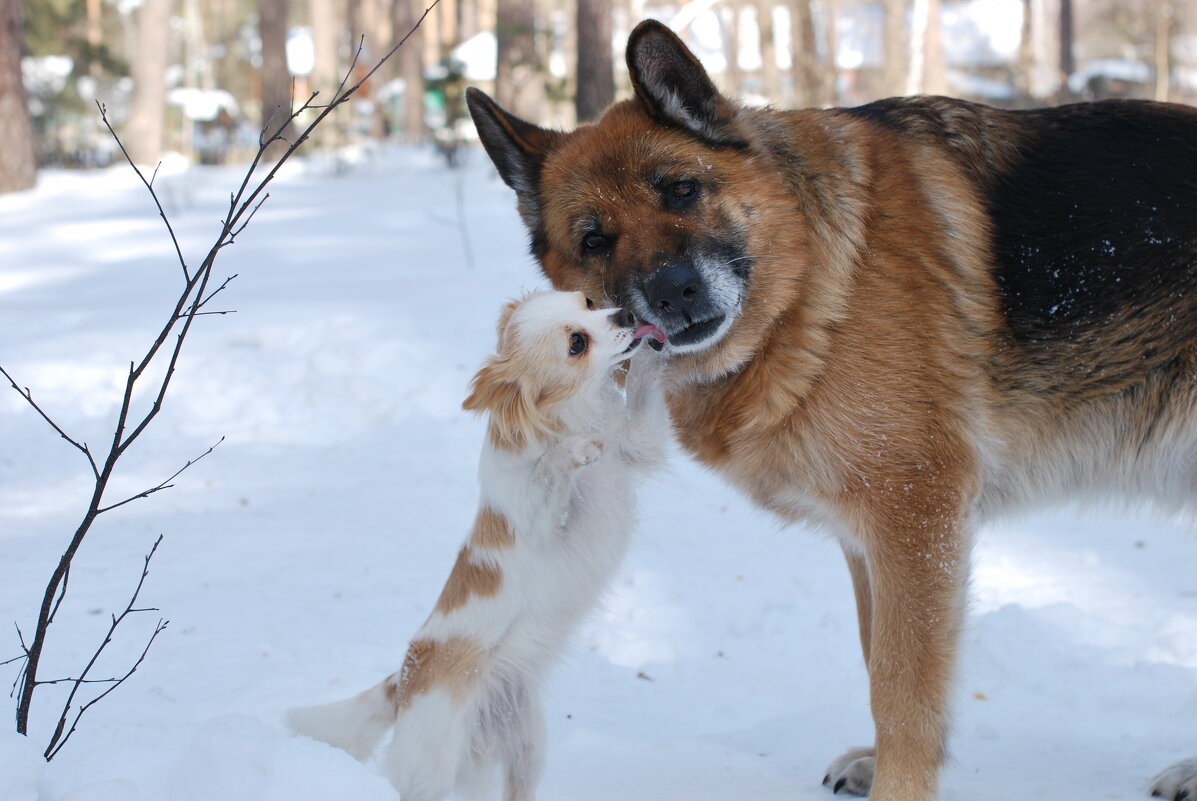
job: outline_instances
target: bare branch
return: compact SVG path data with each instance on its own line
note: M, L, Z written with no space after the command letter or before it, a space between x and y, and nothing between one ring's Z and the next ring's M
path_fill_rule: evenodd
M63 732L77 692L84 684L89 683L87 676L111 641L116 630L128 615L143 611L136 608L136 602L149 572L149 565L163 538L160 534L144 559L143 570L127 605L119 616L113 614L111 624L102 641L79 676L69 680L72 684L72 688L63 707L57 726L44 753L46 759L51 761L74 732L78 723L84 712L108 694L132 675L143 661L150 647L160 632L166 628L167 621L160 620L138 659L125 675L114 682L104 691L79 708L69 730L64 736Z
M202 309L214 297L226 288L232 281L238 277L238 273L229 276L223 281L221 285L214 290L205 297L196 305L196 309ZM209 314L223 314L228 312L206 312ZM201 312L191 312L193 315Z
M52 760L59 752L76 730L79 722L85 712L109 694L133 675L143 662L157 636L168 627L169 621L160 619L137 660L124 675L114 682L104 691L79 708L69 730L60 740L54 739L44 752L44 756L47 761ZM62 728L58 728L55 734L59 735ZM64 717L61 721L66 721Z
M98 477L99 473L97 466L87 446L71 437L33 400L30 388L21 388L4 368L0 365L0 372L9 382L13 389L17 391L45 422L50 425L59 436L77 449L86 457L94 475Z
M217 442L203 453L193 459L188 461L172 475L155 486L141 492L117 503L97 509L97 514L101 514L141 498L145 498L155 493L173 486L170 482L196 463L213 452L213 450L226 439L222 436Z
M334 109L349 99L411 36L438 2L434 0L409 32L356 83L346 88L363 46L360 42L349 71L330 103L317 107L315 91L300 108L290 112L290 121L312 109L319 112L262 176L257 175L269 145L281 139L285 124L264 140L235 192L230 193L228 210L217 238L198 267L188 268L177 237L154 188L157 167L148 179L136 165L107 118L105 105L97 103L101 118L129 164L150 193L169 234L185 279L179 295L153 341L139 361L131 361L108 453L101 464L94 459L87 445L71 438L34 402L28 389L22 391L7 372L1 372L48 424L87 457L96 481L88 507L57 564L44 591L32 642L27 647L18 625L17 630L25 660L14 683L14 693L18 692L17 733L27 734L33 691L39 684L37 673L49 626L62 603L74 557L99 514L168 487L176 476L217 447L194 459L162 483L120 503L104 506L103 499L117 462L160 412L187 336L196 317L227 312L202 312L203 307L225 288L232 277L210 292L213 265L220 251L241 234L270 194L263 192L287 160ZM158 634L165 629L167 623L161 619L138 659L125 676L116 681L88 679L88 674L125 616L147 610L136 607L136 600L148 571L149 562L161 540L160 536L146 558L146 565L128 606L120 616L114 616L108 634L74 683L45 756L51 760L70 737L83 713L136 671ZM138 418L132 415L134 390L173 334L174 340L150 408ZM106 683L111 686L78 709L68 731L66 725L78 690L85 683Z
M68 564L64 572L59 593L52 609L48 620L48 624L53 622L65 596L69 582L70 572L70 565Z
M190 282L191 277L177 237L153 186L153 181L156 177L160 163L155 168L152 177L148 181L140 170L135 164L109 122L106 113L106 106L97 100L97 106L100 111L102 121L120 148L127 161L149 192L167 229L183 272L185 281Z

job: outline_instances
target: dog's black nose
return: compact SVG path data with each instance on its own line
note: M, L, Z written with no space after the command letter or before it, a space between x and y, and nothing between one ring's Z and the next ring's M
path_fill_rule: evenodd
M626 328L631 328L635 326L636 320L632 312L626 309L621 308L613 312L609 318L614 326Z
M650 308L662 315L681 314L690 314L690 308L699 298L702 280L698 273L690 263L682 261L669 264L657 270L648 277L645 284L645 294Z

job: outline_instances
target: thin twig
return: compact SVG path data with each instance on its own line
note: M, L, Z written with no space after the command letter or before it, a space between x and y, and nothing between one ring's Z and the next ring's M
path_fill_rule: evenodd
M84 712L131 676L141 664L154 640L162 630L166 629L167 622L160 619L154 631L138 659L125 675L111 684L106 690L79 708L70 729L64 736L63 731L76 695L81 686L88 682L87 676L111 641L116 630L128 615L144 611L157 611L136 609L136 602L149 572L149 565L163 538L160 534L145 557L141 575L126 607L119 616L113 614L108 631L79 676L70 680L72 684L72 688L63 707L57 726L44 753L46 759L51 760L75 731L77 725Z
M196 309L202 308L214 297L226 288L234 279L238 277L238 274L234 274L227 277L221 285L210 293L197 304Z
M349 70L329 104L317 107L315 92L270 136L264 126L259 147L237 191L230 194L228 211L215 242L197 268L188 268L176 235L154 186L157 167L148 180L134 162L109 121L104 104L97 103L101 119L126 159L149 192L167 228L185 280L177 300L152 343L139 361L130 363L108 453L99 465L86 445L71 438L34 402L28 389L22 391L9 374L0 369L12 385L57 433L86 455L96 481L89 504L45 588L32 642L26 647L18 625L17 631L26 658L13 687L20 688L17 710L17 732L26 735L34 688L38 686L37 673L49 625L62 602L72 562L98 514L168 487L172 479L197 460L192 460L162 484L117 504L103 506L103 498L118 461L161 411L187 335L196 317L226 312L205 312L200 309L225 287L208 292L213 265L220 251L235 240L269 196L264 190L288 159L334 109L345 102L401 48L438 3L434 0L409 32L356 83L345 88L364 46L360 43ZM111 630L73 688L45 757L52 760L70 736L83 713L119 685L119 681L79 709L66 737L62 736L76 689L87 680L87 674L124 616L138 611L131 602L123 615L114 619ZM138 418L132 416L133 391L173 334L174 340L150 408ZM283 140L282 132L301 115L312 109L320 112L287 147L265 174L250 187L270 145ZM138 660L124 678L128 678L141 663L157 635L167 626L161 620Z
M172 475L155 486L114 504L97 509L97 513L101 514L136 500L147 497L155 493L173 486L170 482L196 463L213 452L216 447L223 443L225 437L222 436L215 444L202 454L187 462Z
M85 712L109 694L135 673L144 660L157 636L168 627L169 621L160 619L137 660L123 676L104 691L78 709L75 718L65 736L53 747L54 740L43 754L47 761L52 760L59 752L76 730L79 721Z
M47 423L65 440L81 452L86 457L94 475L98 478L99 472L97 466L87 446L71 437L33 400L30 388L21 388L6 370L0 365L0 372L9 382L14 390L16 390L37 413Z
M53 623L57 613L66 594L69 582L70 572L70 565L68 564L64 572L59 594L52 609L48 620L48 624Z
M157 207L160 216L163 220L175 249L176 254L183 271L185 281L189 283L191 279L186 262L176 235L163 207L153 187L153 182L161 165L160 161L155 168L150 180L146 179L144 175L131 158L121 141L112 133L126 160L149 191ZM97 100L96 102L104 122L111 133L112 129L108 123L105 106Z

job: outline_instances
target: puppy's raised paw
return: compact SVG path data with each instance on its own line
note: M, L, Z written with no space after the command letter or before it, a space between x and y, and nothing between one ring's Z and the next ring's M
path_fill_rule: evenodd
M837 794L841 793L860 796L868 795L873 779L875 767L875 750L871 748L852 748L832 762L822 783L832 789Z
M1197 801L1197 756L1174 764L1158 774L1151 780L1150 791L1152 796L1162 798L1168 801Z
M596 439L578 438L569 443L569 453L575 467L580 468L593 464L601 458L603 451L603 442Z

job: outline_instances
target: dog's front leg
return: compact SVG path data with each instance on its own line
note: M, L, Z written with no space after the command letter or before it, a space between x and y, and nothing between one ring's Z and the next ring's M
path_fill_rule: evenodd
M670 426L665 396L665 360L654 352L642 349L630 361L625 386L628 417L620 433L619 442L622 455L629 464L651 465L661 460Z
M543 516L558 526L564 525L580 472L601 458L604 444L598 439L580 436L569 436L551 445L539 459L532 473L530 493L525 499L528 511L535 516Z
M945 753L948 693L964 608L968 563L967 536L958 494L903 483L901 507L883 508L886 498L879 497L877 507L860 515L869 522L860 533L860 555L846 549L858 599L862 640L869 674L871 703L876 732L875 749L854 749L832 764L827 781L834 789L869 795L875 801L930 801L935 798L938 772Z

